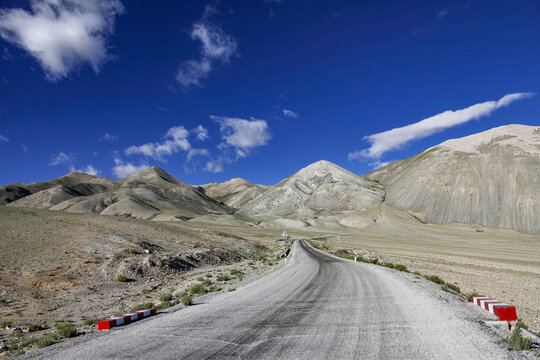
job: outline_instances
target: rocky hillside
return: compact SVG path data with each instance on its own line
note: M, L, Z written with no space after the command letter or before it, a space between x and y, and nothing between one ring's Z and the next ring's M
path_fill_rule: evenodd
M386 186L386 202L394 206L415 212L417 216L427 222L440 224L455 223L471 223L504 228L511 228L525 233L540 234L540 127L520 125L507 125L462 138L449 140L408 159L396 162L365 176L369 179L378 181Z
M204 191L206 195L233 208L237 209L248 203L266 190L267 186L257 185L253 184L246 180L239 178L235 178L223 183L217 182L198 186Z
M108 180L107 184L95 189L87 183L77 183L73 178L83 176L85 181L103 182L89 175L73 173L57 180L41 184L37 189L46 188L30 194L8 204L8 206L17 206L52 209L78 213L90 213L127 216L142 219L170 220L175 219L187 219L201 215L212 214L227 214L233 212L230 208L219 203L207 196L201 191L173 177L158 167L154 166L138 173L117 181ZM65 178L73 179L70 185L55 185L58 181ZM22 188L32 188L22 184Z
M310 165L278 183L241 208L237 213L241 215L290 215L307 216L315 214L347 210L356 210L363 209L372 204L381 202L384 198L383 187L376 182L362 178L330 162L322 160Z

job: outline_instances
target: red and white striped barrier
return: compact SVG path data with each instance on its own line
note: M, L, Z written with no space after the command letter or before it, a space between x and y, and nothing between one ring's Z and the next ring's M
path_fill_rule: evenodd
M116 317L111 318L98 322L98 329L99 331L103 330L107 330L113 327L131 323L143 318L151 316L156 314L156 309L154 308L152 309L137 311L133 313L123 315Z
M484 296L480 295L471 297L471 302L492 313L498 317L500 321L516 321L518 320L515 306L505 304L491 298Z

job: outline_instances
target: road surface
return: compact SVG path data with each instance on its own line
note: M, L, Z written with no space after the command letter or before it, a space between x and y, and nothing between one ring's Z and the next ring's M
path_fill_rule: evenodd
M465 304L431 284L417 277L370 264L358 263L334 257L314 249L303 241L297 241L286 266L233 292L215 296L203 304L192 306L174 313L127 326L74 344L66 344L46 351L38 357L61 359L223 359L234 358L257 359L509 359L520 357L496 344L497 340L489 330L477 320L478 314L472 305Z

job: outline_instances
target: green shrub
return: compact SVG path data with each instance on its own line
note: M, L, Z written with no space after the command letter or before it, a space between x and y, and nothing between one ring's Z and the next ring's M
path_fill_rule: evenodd
M9 326L10 324L11 326L11 323L7 321L3 321L1 322L0 323L0 328L3 329Z
M56 343L58 339L55 333L49 333L45 334L36 340L36 344L39 348L43 348L52 345Z
M195 285L190 288L190 293L193 295L201 294L200 295L207 293L206 292L206 290L202 285L198 284L196 285Z
M472 301L472 297L474 297L480 295L476 292L472 292L466 295L468 300L468 301Z
M205 280L201 277L198 277L197 280L198 281L202 282L203 281Z
M394 267L394 269L400 271L404 272L408 272L408 270L406 266L401 264L396 264Z
M139 304L135 306L131 309L132 312L137 311L150 309L155 307L154 303L150 302L145 303Z
M216 280L219 282L225 282L229 280L230 279L229 276L225 275L221 275L216 278Z
M83 321L83 325L88 326L97 325L99 321L99 319L95 318L97 319L84 319Z
M206 274L206 277L209 278L213 277L213 275L211 274Z
M236 269L232 269L231 268L230 273L232 276L236 276L239 277L243 275L243 274L240 270Z
M392 263L386 262L382 265L385 267L394 269L395 267L396 266Z
M159 299L161 302L165 302L170 301L172 300L173 296L171 293L165 293L161 295Z
M174 305L171 301L163 301L158 305L157 310L162 310L170 307Z
M77 335L77 331L75 327L72 323L59 323L57 324L56 325L56 329L59 336L63 338L69 338L74 337Z
M212 285L212 281L208 279L206 281L205 279L202 283L202 285L207 286L208 286Z
M512 349L518 351L527 350L531 348L531 339L527 339L523 337L521 333L521 329L524 324L518 321L518 323L513 330L511 334L507 339L507 343L511 346Z
M213 286L209 288L208 291L209 292L221 291L223 289L220 287Z
M117 278L117 281L122 282L127 282L128 280L128 278L127 277L123 275L119 275Z
M186 295L181 298L182 303L186 306L190 306L192 303L192 298L188 295Z
M445 284L445 282L437 276L436 275L432 275L428 276L426 274L425 278L430 281L441 285Z
M460 288L456 285L454 284L446 283L447 287L455 292L460 294L461 292Z
M23 341L20 343L20 347L24 348L32 345L34 344L39 340L36 338L31 338L33 339L28 339Z
M41 329L41 326L39 325L33 324L29 324L28 323L27 328L29 332L33 332L37 331Z

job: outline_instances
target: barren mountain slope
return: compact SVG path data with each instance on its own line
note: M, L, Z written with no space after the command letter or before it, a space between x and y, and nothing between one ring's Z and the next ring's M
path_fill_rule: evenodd
M223 202L225 204L234 208L239 208L247 203L265 191L266 189L261 186L253 184L246 180L239 178L235 178L223 183L217 182L198 186L203 189L206 195L219 202Z
M3 186L0 186L0 205L4 205L38 192L49 189L61 185L68 187L72 190L83 195L90 195L102 192L113 186L114 181L105 177L98 177L82 173L73 172L57 179L38 183L27 183L29 184L16 183ZM33 200L28 200L25 204L20 206L34 207L42 207L43 200L47 195L51 196L57 192L53 191L52 193L44 193L37 197L38 200L35 206ZM63 189L69 192L71 190Z
M53 206L50 210L61 210L78 213L97 213L105 215L116 215L129 216L141 219L152 219L158 217L163 220L178 218L189 218L204 214L224 214L231 213L232 209L222 205L207 196L202 192L173 177L158 167L154 166L138 173L117 181L114 187L106 192L90 196L73 198Z
M506 228L512 228L525 233L540 234L540 144L540 127L520 125L508 125L459 139L449 140L408 159L400 161L367 175L366 178L379 181L386 186L386 203L415 212L418 217L430 223L444 224L456 222L461 223L471 223Z
M301 170L272 187L240 209L237 213L241 215L294 215L303 216L321 213L348 210L356 210L363 209L370 205L384 201L384 188L375 182L360 177L330 162L322 160Z

